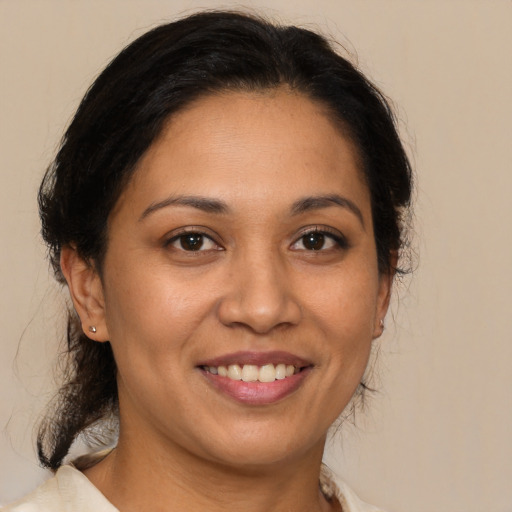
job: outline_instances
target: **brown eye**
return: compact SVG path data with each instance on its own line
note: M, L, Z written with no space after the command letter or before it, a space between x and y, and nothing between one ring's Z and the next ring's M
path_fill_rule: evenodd
M203 235L196 233L191 233L189 234L181 235L178 240L181 248L187 251L197 251L201 249L203 245L204 241Z
M302 242L305 249L315 251L320 250L324 248L325 242L325 235L320 232L312 232L307 234L302 237Z
M309 251L321 252L329 250L342 249L346 249L348 246L346 239L341 233L333 233L324 229L323 230L315 229L301 235L291 246L290 248L295 251Z
M220 248L209 236L199 232L192 231L179 234L170 239L165 245L179 251L194 252L202 252L214 250L219 250Z

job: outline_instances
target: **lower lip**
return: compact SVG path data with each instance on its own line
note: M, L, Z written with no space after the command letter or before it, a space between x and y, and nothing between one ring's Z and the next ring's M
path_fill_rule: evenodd
M300 372L288 377L268 383L256 382L246 382L239 380L233 380L228 378L213 374L201 369L202 372L209 382L220 392L241 403L249 405L267 405L275 403L284 399L296 391L301 385L309 373L310 367L305 367Z

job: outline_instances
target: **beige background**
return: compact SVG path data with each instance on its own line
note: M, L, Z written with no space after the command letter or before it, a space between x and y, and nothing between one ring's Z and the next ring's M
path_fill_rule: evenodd
M244 5L268 9L284 21L318 26L357 51L360 66L398 103L403 132L418 174L416 225L419 266L413 278L401 287L380 346L378 394L369 402L368 413L358 415L358 427L347 426L327 454L328 462L366 499L395 512L512 512L512 172L511 41L512 2L503 0L458 1L314 0L247 0ZM0 242L0 328L0 504L19 496L45 476L36 466L32 441L32 425L52 388L51 366L62 331L61 295L49 278L39 238L35 198L38 182L77 103L94 76L121 47L151 26L190 8L220 6L212 1L146 0L0 0Z

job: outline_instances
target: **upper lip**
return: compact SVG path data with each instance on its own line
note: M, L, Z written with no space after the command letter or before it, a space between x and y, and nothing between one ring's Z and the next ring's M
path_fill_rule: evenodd
M267 364L280 364L293 365L297 367L303 367L310 366L312 363L294 354L283 351L268 351L264 352L246 351L237 352L226 354L200 362L197 366L207 366L212 367L227 366L235 364L243 365L248 364L259 366Z

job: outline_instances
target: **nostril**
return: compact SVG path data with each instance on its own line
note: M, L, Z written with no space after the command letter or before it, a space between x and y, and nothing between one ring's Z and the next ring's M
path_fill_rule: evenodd
M263 293L262 289L258 290L247 290L229 297L224 297L220 302L218 308L218 317L222 323L231 327L245 327L258 334L265 334L276 328L298 324L302 315L300 306L286 293Z

